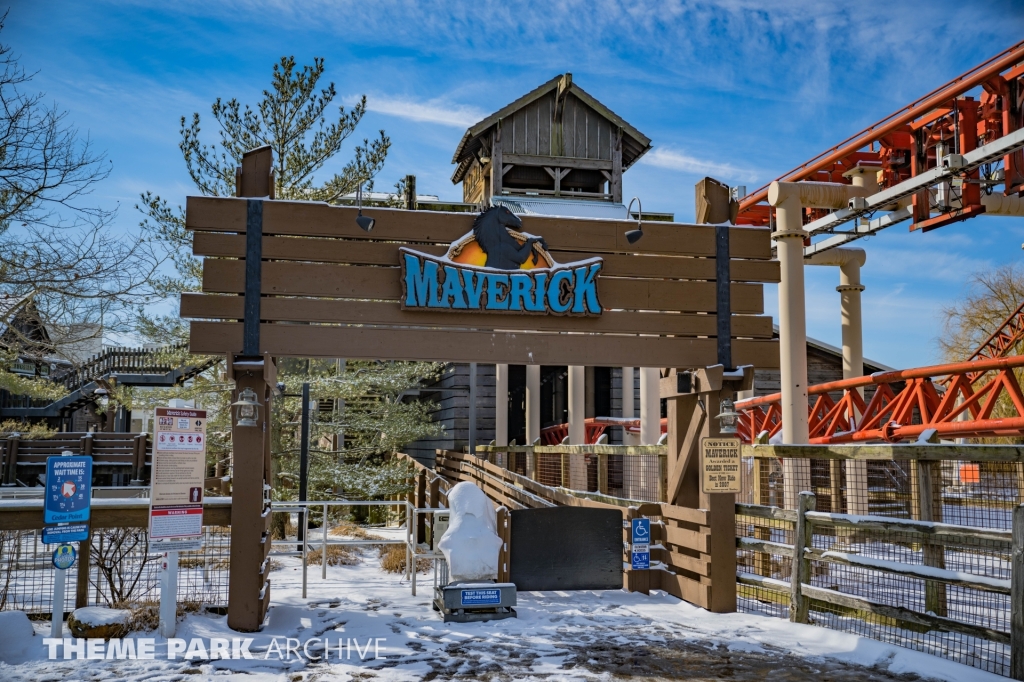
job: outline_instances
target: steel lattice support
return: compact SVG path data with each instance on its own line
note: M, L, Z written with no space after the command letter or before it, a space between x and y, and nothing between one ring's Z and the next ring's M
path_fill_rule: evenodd
M1024 396L1015 369L1024 368L1024 356L981 360L882 373L812 386L808 390L813 402L809 407L809 444L826 444L885 441L893 443L917 438L931 429L939 436L980 438L1024 435ZM761 434L775 436L783 427L781 415L781 393L737 402L736 407L741 412L740 435L748 444ZM866 402L858 389L871 389L875 392Z

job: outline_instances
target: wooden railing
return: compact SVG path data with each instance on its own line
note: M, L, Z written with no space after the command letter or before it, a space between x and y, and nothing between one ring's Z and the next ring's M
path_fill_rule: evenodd
M796 511L745 503L735 505L739 528L757 519L778 533L784 524L786 534L792 534L793 543L770 540L771 533L755 537L737 536L737 549L753 567L771 564L773 556L789 558L791 568L789 581L742 570L736 573L740 591L755 589L748 597L763 599L767 592L771 601L788 605L790 621L807 623L812 606L818 610L838 607L844 614L863 619L868 613L889 620L905 630L951 633L1010 646L1010 670L1012 678L1024 681L1024 504L1013 511L1013 531L875 516L861 516L815 511L816 501L814 493L801 493ZM972 550L1010 557L1011 579L863 555L858 550L844 551L813 546L815 534L836 540L841 531L859 539L858 545L889 543L893 546L943 550L948 546L960 552ZM826 565L847 566L892 576L899 576L926 581L925 609L920 610L844 592L837 576L833 589L811 584L819 573L828 574ZM1009 631L948 616L944 607L935 606L938 592L944 605L946 585L1010 597ZM910 594L893 594L893 601L908 603ZM982 615L993 617L991 604ZM819 572L812 571L812 561L820 565Z
M67 433L58 433L51 438L23 439L19 434L10 434L0 441L0 454L2 461L0 481L5 485L14 485L19 478L25 482L36 474L45 472L46 458L68 451L78 455L88 455L94 459L94 473L98 473L101 468L113 472L130 474L133 481L142 481L145 468L151 463L152 447L148 434L90 432L86 433Z

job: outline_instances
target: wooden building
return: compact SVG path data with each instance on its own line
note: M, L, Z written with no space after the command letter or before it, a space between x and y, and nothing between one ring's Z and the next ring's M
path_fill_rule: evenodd
M552 79L469 128L458 145L453 158L456 168L451 181L463 184L463 199L467 204L489 205L491 197L511 195L582 199L622 203L622 173L651 148L651 140L575 84L569 72Z

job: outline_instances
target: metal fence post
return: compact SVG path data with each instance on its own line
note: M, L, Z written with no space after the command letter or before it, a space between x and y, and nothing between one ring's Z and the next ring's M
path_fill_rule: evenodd
M812 545L812 529L806 519L806 512L815 510L816 504L815 495L810 492L801 492L798 497L797 510L797 517L794 533L793 554L791 574L791 593L790 618L791 622L808 623L809 603L802 593L802 583L810 581L810 562L805 555L805 549Z
M1010 678L1017 680L1024 680L1024 504L1014 508L1012 523L1012 554L1011 593L1011 649Z

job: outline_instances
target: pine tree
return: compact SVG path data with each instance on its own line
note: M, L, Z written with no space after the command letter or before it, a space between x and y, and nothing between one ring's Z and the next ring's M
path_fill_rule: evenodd
M203 143L200 114L181 118L180 147L187 170L199 193L210 196L233 196L236 170L245 151L270 144L275 158L275 198L335 202L361 185L369 188L384 164L391 142L385 133L356 145L347 164L324 180L320 173L335 159L366 113L365 95L348 111L342 105L335 114L330 110L337 94L334 83L318 87L325 68L322 58L298 70L293 57L283 57L273 68L271 86L256 107L217 99L210 109L218 127L218 143ZM387 457L411 441L439 434L439 426L430 420L427 405L402 401L403 392L437 376L441 366L436 363L303 361L280 359L278 375L290 395L298 393L303 381L310 381L312 398L332 407L323 413L315 411L311 433L310 500L340 495L378 497L390 493L396 485L405 486L406 468L383 464ZM185 229L184 210L147 191L137 206L146 216L141 227L166 249L176 271L156 282L159 292L170 299L201 288L202 261L191 254L192 234ZM185 388L169 391L133 392L124 388L116 398L139 409L150 409L172 397L193 398L210 412L210 459L224 461L230 452L230 384L220 363ZM272 438L276 498L293 498L297 488L301 400L293 396L275 399ZM187 344L188 325L175 316L151 316L140 310L138 332L156 343ZM178 362L190 361L184 349ZM334 448L343 439L344 450Z

